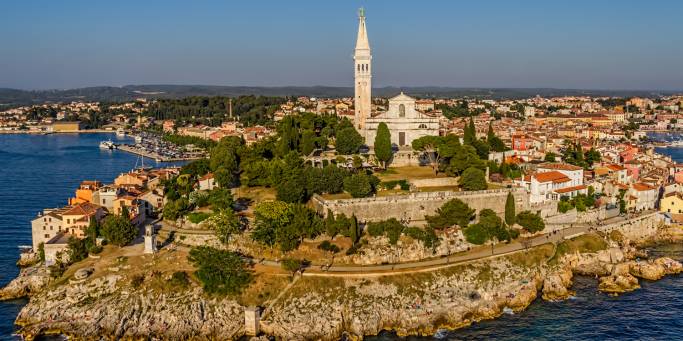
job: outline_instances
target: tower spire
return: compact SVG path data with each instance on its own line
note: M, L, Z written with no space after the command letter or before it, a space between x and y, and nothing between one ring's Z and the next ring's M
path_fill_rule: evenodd
M356 50L363 49L370 49L368 38L365 21L365 10L361 7L359 10L359 23L357 39L356 46Z
M354 107L355 111L354 120L354 125L360 134L365 138L366 132L365 124L366 118L370 117L372 104L371 101L371 73L372 68L371 63L372 57L368 38L365 20L365 10L361 7L358 13L359 19L359 23L357 39L354 54Z

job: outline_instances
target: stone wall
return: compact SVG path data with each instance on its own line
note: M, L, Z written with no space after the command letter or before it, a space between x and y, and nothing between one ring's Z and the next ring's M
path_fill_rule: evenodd
M624 221L609 224L599 225L596 229L608 233L615 230L620 231L625 237L631 240L635 240L650 237L655 235L663 224L663 220L660 214L656 212L648 214L642 216Z
M426 215L434 215L437 209L449 200L457 198L463 201L478 212L483 209L488 208L493 210L502 217L504 215L507 193L512 192L515 198L517 212L531 209L527 193L522 189L498 189L494 190L453 192L455 191L431 192L415 192L405 195L400 195L381 197L331 200L326 200L316 194L312 199L312 203L319 214L326 215L329 208L335 215L343 213L348 216L354 214L360 222L378 221L393 218L404 221L413 226L420 226L424 224Z
M410 180L411 185L417 188L428 187L437 187L454 186L458 186L458 179L454 177L442 177L440 178L414 179Z

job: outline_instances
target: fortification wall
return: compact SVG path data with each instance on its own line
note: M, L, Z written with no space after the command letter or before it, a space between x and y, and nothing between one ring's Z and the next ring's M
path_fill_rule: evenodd
M326 200L316 194L312 199L315 208L321 215L326 215L329 209L336 215L342 213L348 216L355 214L359 221L364 222L378 221L393 218L406 222L410 225L419 226L425 224L425 215L434 215L437 209L451 199L458 198L478 211L487 208L494 210L500 217L504 215L507 193L512 192L515 198L516 212L531 209L527 193L522 189L497 189L495 190L454 192L455 191L431 192L414 192L407 195L352 199Z
M615 230L619 231L627 238L633 240L645 238L653 236L657 233L659 228L663 225L663 221L659 213L655 212L635 218L610 224L600 225L596 228L600 231L608 233Z

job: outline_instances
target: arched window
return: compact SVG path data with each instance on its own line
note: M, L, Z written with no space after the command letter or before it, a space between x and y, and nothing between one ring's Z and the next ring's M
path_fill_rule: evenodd
M405 117L405 106L404 104L400 104L399 107L399 117Z
M423 123L424 124L420 124L419 127L421 129L427 129L427 125Z
M361 64L357 64L357 71L360 71L361 69Z

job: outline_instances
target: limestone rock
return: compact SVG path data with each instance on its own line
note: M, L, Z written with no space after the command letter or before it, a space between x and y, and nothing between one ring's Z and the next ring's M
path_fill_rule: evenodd
M638 280L633 276L627 273L620 275L613 275L601 277L599 280L599 284L598 289L603 292L610 294L619 294L635 290L639 288Z
M650 280L657 280L661 278L666 274L663 266L654 262L650 261L649 262L643 261L632 263L630 267L630 273L634 276L645 279Z
M0 300L6 300L24 297L38 293L48 285L50 278L46 267L41 264L37 264L30 267L21 269L18 277L14 279L3 288L0 291Z
M542 291L543 295L543 299L552 301L563 300L574 294L569 288L571 287L573 274L570 268L565 268L547 275L543 283L543 287Z

